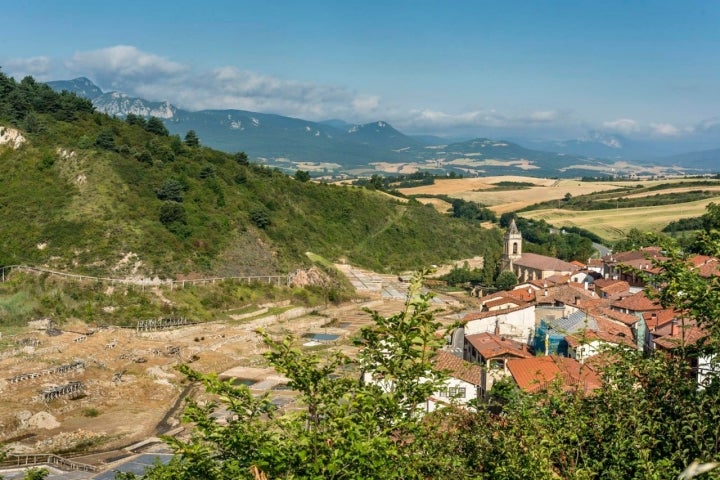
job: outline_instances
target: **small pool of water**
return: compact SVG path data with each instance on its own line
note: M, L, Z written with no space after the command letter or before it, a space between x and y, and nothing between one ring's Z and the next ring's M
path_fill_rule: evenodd
M308 333L303 335L303 337L309 339L317 341L331 341L335 340L341 336L336 334L318 333Z
M231 382L232 385L236 385L236 386L240 385L251 386L258 382L257 381L253 379L243 378L233 378Z

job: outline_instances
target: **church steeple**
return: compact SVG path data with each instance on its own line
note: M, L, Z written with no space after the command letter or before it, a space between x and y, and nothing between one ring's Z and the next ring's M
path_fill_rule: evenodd
M513 269L513 262L522 256L522 235L518 229L514 218L513 218L504 236L504 245L503 254L502 271Z

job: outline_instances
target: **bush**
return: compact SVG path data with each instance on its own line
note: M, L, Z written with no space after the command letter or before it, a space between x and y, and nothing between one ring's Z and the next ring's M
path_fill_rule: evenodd
M250 218L253 223L259 228L264 229L268 227L271 223L270 215L268 211L264 209L256 209L250 213Z
M165 201L160 208L159 216L160 222L167 227L168 225L176 223L187 224L187 215L185 209L181 204L170 201Z
M186 186L174 178L167 178L163 183L156 191L157 199L178 202L183 202L183 192L186 190Z
M100 412L95 408L91 407L83 410L82 415L86 417L93 418L99 416Z

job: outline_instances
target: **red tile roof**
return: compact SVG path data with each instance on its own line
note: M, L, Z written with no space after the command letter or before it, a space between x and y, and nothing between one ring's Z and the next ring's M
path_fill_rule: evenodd
M579 268L572 264L556 258L532 253L524 253L521 257L513 262L514 265L522 266L544 271L567 272L573 272Z
M601 299L590 290L585 290L583 284L570 283L570 284L559 285L555 287L550 287L536 294L536 300L538 304L549 304L559 303L587 308L602 304L603 300ZM547 289L547 295L544 294Z
M639 292L612 303L612 307L616 309L628 310L630 311L637 312L654 311L663 309L657 301L649 299L644 291Z
M628 282L623 280L607 279L599 279L594 282L596 289L602 292L608 296L611 297L617 296L621 294L628 293L630 286Z
M489 310L497 309L499 307L506 305L506 308L514 308L520 306L525 305L525 302L516 299L509 296L504 296L483 303L483 306Z
M446 351L439 351L434 360L434 369L447 372L451 376L469 383L473 385L480 386L481 377L482 371L480 366L466 361Z
M516 298L525 302L530 302L535 301L536 289L529 287L525 288L516 288L507 292L507 295L512 296L510 297Z
M558 380L567 388L580 385L587 393L601 386L600 380L593 370L584 367L577 361L569 358L553 356L543 356L524 359L509 359L507 364L513 378L520 388L527 392L537 392L548 388L553 381Z
M676 324L674 330L672 322L653 333L653 336L657 336L654 340L655 345L666 350L671 350L681 346L684 341L685 346L689 346L708 336L708 332L704 329L691 322L684 325L680 324Z
M503 355L513 355L520 358L525 358L532 357L527 345L490 333L480 333L466 336L465 338L486 361Z
M656 329L670 324L673 319L680 315L680 312L673 309L662 309L657 311L647 312L642 314L648 329L652 331Z
M690 258L689 261L702 277L708 278L712 276L720 276L720 259L702 255L697 255Z
M662 256L660 247L647 247L637 250L614 253L604 256L602 260L604 263L609 264L626 263L630 261L641 260L645 260L648 258L667 258Z
M640 319L637 315L629 314L616 310L606 307L601 307L596 310L596 312L613 320L621 322L626 325L631 326L637 323Z

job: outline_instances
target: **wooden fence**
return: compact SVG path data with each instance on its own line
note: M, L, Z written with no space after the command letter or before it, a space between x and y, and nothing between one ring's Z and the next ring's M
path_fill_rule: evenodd
M99 471L97 467L73 461L54 454L11 454L6 457L5 461L1 464L3 468L20 468L43 465L52 466L65 471L79 471L94 472Z
M187 285L210 284L229 280L241 283L251 283L255 282L273 284L280 286L287 285L288 281L288 275L267 275L216 277L180 280L162 279L157 278L151 279L142 279L120 278L100 277L60 272L48 269L19 265L12 265L0 267L0 279L3 283L13 270L41 274L82 281L92 281L102 283L124 285L137 285L142 287L149 286L166 286L172 289L177 286L182 288Z

